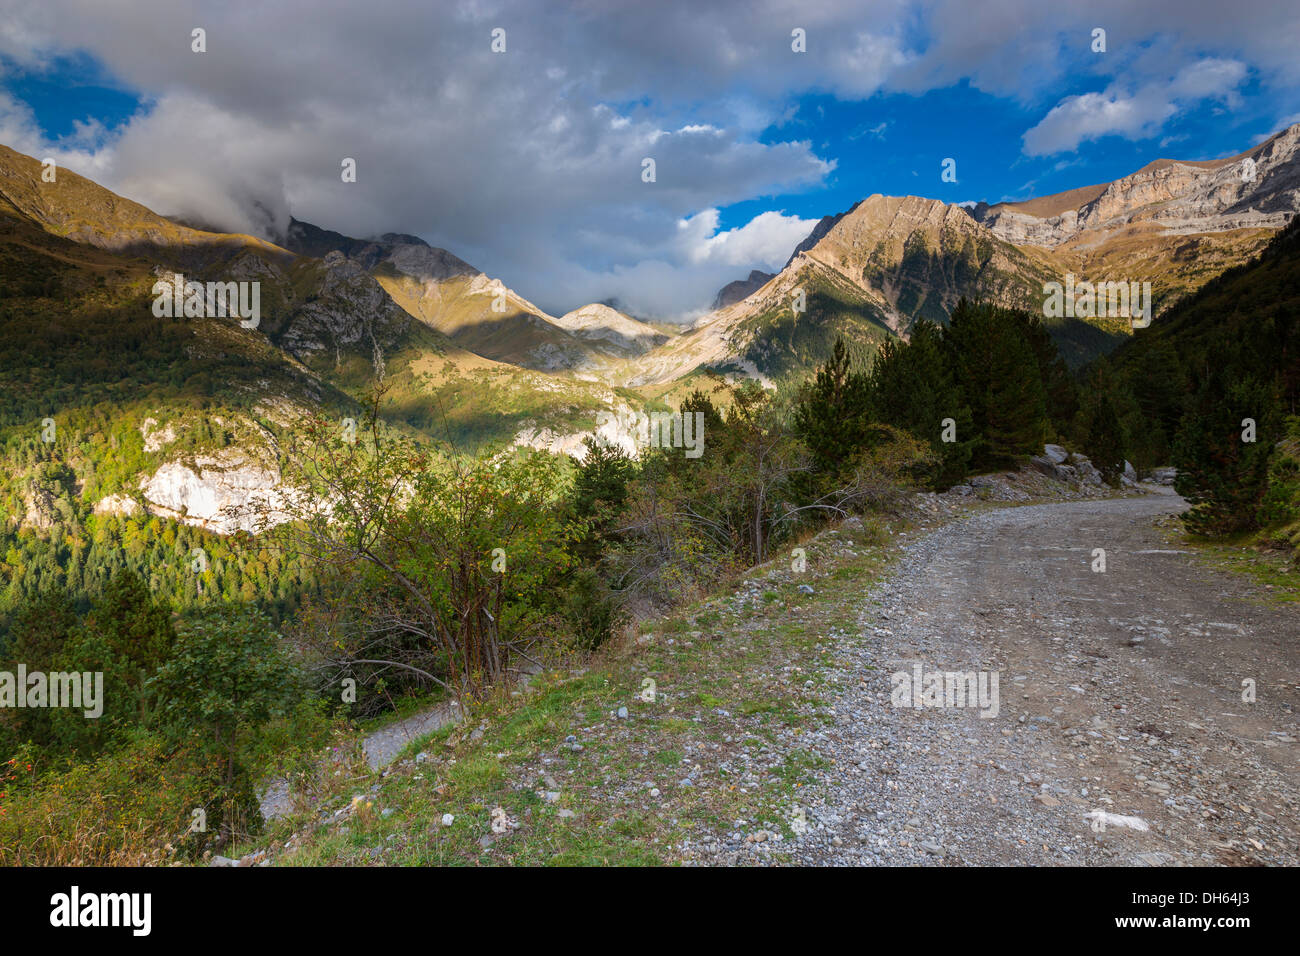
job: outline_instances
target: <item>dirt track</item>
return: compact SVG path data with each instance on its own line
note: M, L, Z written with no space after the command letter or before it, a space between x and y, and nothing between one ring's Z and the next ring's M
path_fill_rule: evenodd
M1166 541L1155 521L1186 506L1170 493L1137 498L1071 502L988 511L960 519L910 545L894 574L862 603L862 639L842 648L839 680L850 689L835 703L836 723L799 741L829 762L823 801L810 800L807 835L792 844L794 862L829 864L1292 864L1298 863L1297 710L1300 706L1300 608L1275 604L1251 579L1208 568ZM892 673L924 670L998 672L998 716L981 718L979 708L915 708L891 703ZM1146 831L1086 816L1096 811L1141 819ZM1257 701L1243 702L1243 679L1255 680ZM1093 571L1094 548L1106 549L1106 571Z

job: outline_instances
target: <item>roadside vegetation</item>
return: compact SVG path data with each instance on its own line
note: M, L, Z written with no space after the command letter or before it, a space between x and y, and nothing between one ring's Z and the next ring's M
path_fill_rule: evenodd
M711 378L681 401L679 414L702 426L703 453L696 458L671 437L634 455L590 439L581 463L525 449L467 451L385 422L382 386L357 406L355 435L325 416L277 432L281 470L293 494L265 513L261 532L217 540L183 528L112 516L61 515L39 549L11 537L6 564L8 607L0 670L103 672L105 711L96 721L67 710L6 708L0 715L0 864L194 861L244 845L263 830L256 789L271 776L288 778L294 811L271 832L299 842L292 862L470 862L485 851L523 862L669 862L697 821L739 819L781 835L805 768L763 764L764 737L820 719L819 668L836 636L855 627L846 610L884 560L884 547L915 490L944 490L976 474L1020 466L1048 441L1086 452L1107 480L1118 485L1127 458L1143 469L1173 461L1179 489L1194 505L1186 526L1198 536L1242 535L1289 556L1300 539L1300 363L1295 360L1295 224L1251 266L1225 274L1111 359L1072 375L1036 316L963 300L944 327L918 321L907 343L885 342L868 367L842 342L801 388L776 392ZM457 700L466 719L426 740L379 786L359 762L357 726L431 697ZM30 482L70 483L78 449L10 434L6 452ZM521 840L480 843L483 834L453 821L499 809ZM795 547L833 539L831 524L842 528L834 556L797 581ZM126 464L95 479L115 488L145 453L135 425L115 432ZM347 824L318 831L305 823L322 805L353 796ZM210 547L209 578L181 579L185 546ZM1209 324L1202 317L1246 294L1252 318ZM761 567L769 579L724 602L718 587L756 579ZM695 766L735 766L737 778L703 780ZM10 425L39 411L30 396L3 421ZM1245 418L1255 421L1256 441L1241 440ZM662 690L643 700L644 679Z

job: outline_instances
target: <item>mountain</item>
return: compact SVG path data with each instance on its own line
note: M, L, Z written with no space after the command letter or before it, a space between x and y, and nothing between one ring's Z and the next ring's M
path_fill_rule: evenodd
M1097 243L1128 227L1153 227L1164 233L1196 234L1248 229L1281 229L1300 207L1300 124L1295 124L1249 150L1229 158L1210 161L1155 160L1134 173L1108 184L1094 185L1019 203L980 204L971 214L1001 238L1014 243L1054 247L1083 238Z
M67 169L56 169L54 183L42 179L43 166L36 160L0 144L0 211L37 224L51 234L123 255L156 255L163 251L171 264L198 269L226 264L249 252L283 264L293 258L288 252L264 240L249 235L217 233L190 228L159 215L141 205L117 195Z
M745 280L736 280L724 286L715 297L711 309L715 311L725 307L743 299L756 291L773 278L774 274L753 269Z
M4 342L0 378L0 462L6 479L0 487L0 525L8 534L65 536L93 516L131 522L157 517L225 535L248 524L237 510L276 499L281 457L305 415L358 419L370 386L382 379L387 389L381 412L389 428L470 448L524 444L564 451L577 449L599 413L643 407L641 397L612 387L496 362L461 347L387 291L394 277L418 275L437 285L481 282L486 278L449 253L405 235L360 242L295 221L283 246L250 236L217 233L176 223L65 169L45 183L39 162L0 146L0 328ZM228 317L155 315L155 282L172 283L179 274L189 281L258 282L261 313L253 328ZM603 311L571 318L575 354L593 353L592 338L611 355L638 348L639 323ZM52 441L42 440L46 420L52 421ZM645 338L653 344L666 338L653 330Z
M572 372L576 377L594 380L606 378L611 364L646 351L667 340L666 334L603 304L589 304L558 318L550 315L514 291L450 253L413 236L391 233L372 240L356 239L293 219L284 241L289 249L312 255L340 254L372 275L406 312L449 338L455 344L484 358L525 368L549 372Z
M1117 181L1023 202L965 209L928 198L872 195L820 221L776 276L757 271L719 291L719 306L684 332L634 318L608 302L589 304L556 317L447 250L398 232L362 240L294 219L276 242L176 223L66 170L45 184L37 161L0 146L0 214L109 257L130 275L260 283L262 313L256 330L224 324L212 337L274 358L287 381L310 380L309 393L355 403L377 379L389 384L384 413L396 425L465 445L522 443L571 451L599 412L671 401L709 372L754 377L768 384L797 383L826 358L837 336L846 338L863 359L888 338L905 337L918 319L943 322L961 297L1042 311L1045 284L1066 278L1151 282L1157 312L1169 308L1216 274L1251 258L1300 203L1300 124L1233 158L1211 161L1158 160ZM1066 360L1076 367L1110 350L1131 333L1125 318L1044 319ZM22 254L10 249L15 275L23 275ZM96 268L81 261L75 268L90 277Z
M1021 246L1050 250L1063 270L1103 279L1151 281L1159 310L1167 309L1225 269L1251 259L1300 208L1300 123L1235 156L1212 161L1157 160L1112 183L1094 185L1018 203L980 204L970 214L1000 238Z
M799 255L811 249L836 225L845 217L852 214L862 202L858 201L848 210L839 214L824 216L805 239L798 244L787 261L785 268L789 267Z
M961 297L1032 309L1040 309L1042 284L1058 277L1050 256L1002 241L957 206L918 197L886 197L876 193L840 215L823 219L781 272L748 297L705 316L690 332L633 361L627 383L637 385L668 382L704 368L773 381L796 380L828 356L836 337L844 337L866 355L887 338L905 334L919 318L943 323ZM1064 319L1051 325L1051 331L1076 363L1105 348L1115 333L1076 319ZM802 291L804 311L794 311Z
M593 348L604 349L608 354L625 357L644 353L668 340L668 335L604 303L593 303L574 310L552 321L577 337L591 343Z
M1300 410L1300 356L1293 351L1299 343L1294 334L1300 314L1300 217L1295 217L1286 228L1275 233L1256 258L1221 273L1167 313L1164 320L1128 339L1106 360L1109 368L1145 384L1153 356L1170 357L1191 377L1202 380L1220 370L1225 339L1236 348L1248 347L1254 336L1285 330L1291 341L1290 349L1269 349L1251 359L1257 375L1266 379L1265 369L1282 377L1288 413Z
M1158 160L1119 180L1019 203L981 204L969 209L923 198L871 195L838 215L826 216L795 249L782 272L727 304L720 292L717 306L686 334L631 362L623 380L632 385L661 385L708 370L756 376L765 381L795 380L826 358L836 336L844 336L867 356L885 336L905 336L918 318L942 323L962 296L1042 312L1047 282L1065 283L1068 275L1093 282L1150 282L1154 314L1169 308L1219 273L1252 258L1300 207L1300 127L1298 123L1239 156L1213 161ZM1116 347L1131 331L1127 318L1043 318L1067 363L1077 367ZM804 290L807 310L797 313L792 305L798 290Z

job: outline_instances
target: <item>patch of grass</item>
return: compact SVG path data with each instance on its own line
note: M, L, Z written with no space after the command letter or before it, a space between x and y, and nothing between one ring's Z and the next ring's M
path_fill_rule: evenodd
M1266 603L1281 604L1300 604L1300 567L1289 552L1259 544L1257 533L1244 533L1227 537L1211 539L1187 533L1177 519L1171 516L1168 520L1158 521L1156 525L1170 544L1193 550L1201 562L1216 569L1246 576L1265 589L1262 598Z
M759 601L729 588L638 630L654 640L608 644L581 674L536 674L525 692L481 705L466 723L431 734L386 773L355 781L334 807L345 806L353 793L362 793L374 807L323 825L320 814L299 821L297 835L277 834L280 847L292 840L294 848L275 857L287 865L660 865L698 859L696 848L711 836L734 831L738 823L788 834L792 814L825 766L805 750L788 751L790 730L829 721L825 701L836 641L827 634L856 635L863 593L891 559L892 545L871 546L862 539L891 541L883 526L850 535L825 533L807 541L809 571L794 576L783 559L749 571L747 579L763 582ZM779 596L806 580L816 592L784 605ZM491 833L491 814L499 807L513 824L504 834ZM640 698L646 677L656 682L655 700ZM770 847L768 859L779 859L779 847Z

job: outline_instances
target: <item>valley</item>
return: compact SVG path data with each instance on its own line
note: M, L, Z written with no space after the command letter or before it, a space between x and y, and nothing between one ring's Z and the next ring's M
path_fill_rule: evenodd
M1295 556L1300 545L1300 362L1296 361L1300 123L1227 160L1153 162L1114 182L994 207L874 193L818 221L776 273L750 268L690 323L630 315L611 299L548 310L449 251L402 232L357 239L295 218L264 236L219 232L160 215L64 168L48 181L37 159L0 147L0 555L0 648L26 669L106 673L110 707L89 727L42 713L0 714L6 765L0 823L4 863L289 864L1294 865ZM1003 695L994 707L896 706L889 680L919 667ZM1276 585L1204 565L1195 553L1217 542L1242 562L1270 566ZM1259 697L1235 702L1241 680L1255 680ZM196 805L213 827L185 829Z

